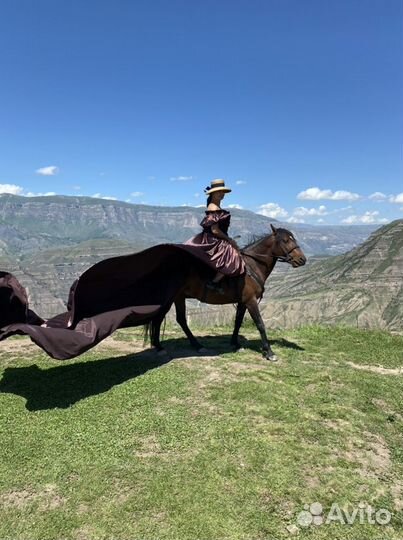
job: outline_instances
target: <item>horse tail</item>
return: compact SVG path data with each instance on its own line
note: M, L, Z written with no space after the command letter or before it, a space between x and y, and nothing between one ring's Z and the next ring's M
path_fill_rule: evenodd
M144 324L143 327L143 346L147 346L146 345L149 341L152 334L152 328L151 330L152 322L153 321L149 321L149 322Z
M161 319L154 318L148 322L143 325L143 346L145 346L149 341L151 346L155 345L155 341L159 336L161 325ZM163 320L162 337L164 337L166 324L166 315L165 313Z

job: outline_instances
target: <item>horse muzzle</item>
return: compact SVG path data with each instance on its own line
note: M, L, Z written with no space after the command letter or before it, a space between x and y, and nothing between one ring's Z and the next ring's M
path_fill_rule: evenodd
M303 266L306 264L307 260L305 256L304 255L300 255L300 256L293 256L290 262L291 264L294 268Z

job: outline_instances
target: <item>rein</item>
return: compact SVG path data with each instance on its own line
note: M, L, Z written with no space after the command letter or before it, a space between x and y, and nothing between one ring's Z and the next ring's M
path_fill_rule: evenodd
M280 262L287 262L287 263L291 262L292 258L290 255L294 250L300 247L299 245L295 245L291 250L287 251L284 248L284 255L277 256L275 255L271 255L269 256L275 259L276 259ZM245 256L247 256L253 259L258 262L259 262L263 263L268 269L268 264L265 255L254 253L249 253L241 249L240 253Z
M248 275L254 279L256 283L260 286L262 290L260 296L260 300L264 294L265 288L265 281L252 269L250 265L246 264L246 271ZM240 252L243 256L247 256L253 259L257 262L263 263L268 271L269 268L265 255L247 253L246 251L241 250Z
M269 269L269 265L267 261L267 256L261 254L255 253L250 253L241 249L240 252L243 256L249 257L259 263L263 263L268 271ZM291 253L296 249L300 247L296 244L292 249L288 251L282 246L282 242L280 240L280 244L283 249L285 255L278 256L274 255L270 255L270 257L276 259L280 262L285 262L290 263L292 260ZM247 269L247 273L253 278L262 289L261 298L263 295L265 288L265 281L261 279L259 275L248 265L246 265Z
M247 256L255 260L255 261L263 263L268 269L268 264L266 260L266 256L264 255L248 253L248 252L241 250L240 252L243 256Z
M301 247L299 245L295 245L290 251L287 252L284 248L285 255L283 256L273 256L278 259L279 262L286 262L288 263L292 261L292 257L289 255L296 249Z

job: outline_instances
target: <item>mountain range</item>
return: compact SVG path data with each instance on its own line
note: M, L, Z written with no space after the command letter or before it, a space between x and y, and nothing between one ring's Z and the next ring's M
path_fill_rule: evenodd
M204 208L137 205L123 202L89 197L64 196L25 197L3 193L0 197L0 269L14 273L28 291L31 306L45 317L50 317L64 310L69 288L72 282L88 268L102 259L137 251L158 243L181 242L200 231L199 225L204 213ZM239 245L246 244L253 236L268 232L270 223L275 223L292 230L306 255L327 256L346 252L366 240L377 225L349 226L313 226L302 224L282 224L271 218L245 210L233 208L230 233L233 237L240 236Z

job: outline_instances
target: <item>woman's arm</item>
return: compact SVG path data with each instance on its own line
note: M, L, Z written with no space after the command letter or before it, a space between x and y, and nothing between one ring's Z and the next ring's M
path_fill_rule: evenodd
M221 230L217 224L215 224L211 226L211 230L214 236L219 237L217 238L223 239L229 242L234 248L239 249L238 245L237 245L236 241L231 238Z

